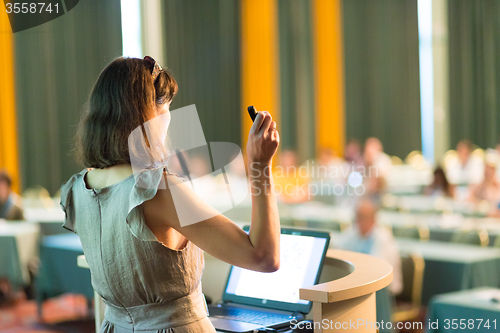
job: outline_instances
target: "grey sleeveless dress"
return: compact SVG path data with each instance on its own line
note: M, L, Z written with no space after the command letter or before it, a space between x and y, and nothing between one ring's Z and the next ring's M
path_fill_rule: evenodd
M79 235L85 256L90 268L93 288L103 299L107 306L101 333L156 332L160 333L216 332L207 316L205 299L201 291L201 276L204 264L202 250L190 242L181 250L177 251L168 248L159 243L144 221L141 204L155 196L158 186L164 179L163 168L144 170L138 175L130 177L114 185L100 189L87 189L85 182L86 169L70 178L61 188L61 205L66 214L66 219L63 226ZM153 185L146 188L137 185L138 181Z

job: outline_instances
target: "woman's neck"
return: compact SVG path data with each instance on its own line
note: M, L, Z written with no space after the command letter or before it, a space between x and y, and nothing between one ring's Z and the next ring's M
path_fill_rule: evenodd
M127 164L122 164L100 169L96 168L91 170L87 173L86 181L87 185L91 188L101 188L113 185L124 180L132 175L133 173L131 165Z

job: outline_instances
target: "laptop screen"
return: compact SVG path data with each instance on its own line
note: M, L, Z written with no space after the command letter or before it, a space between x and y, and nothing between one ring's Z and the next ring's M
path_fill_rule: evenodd
M330 237L328 232L283 228L281 232L280 247L280 269L272 273L264 273L252 271L233 266L230 272L222 301L229 301L237 303L307 313L311 306L310 302L299 299L299 289L315 285L319 279L324 257L328 248Z

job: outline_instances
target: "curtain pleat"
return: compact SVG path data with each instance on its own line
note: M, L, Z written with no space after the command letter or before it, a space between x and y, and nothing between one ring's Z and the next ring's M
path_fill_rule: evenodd
M314 95L314 77L311 11L311 0L279 0L278 4L279 24L279 49L281 108L281 126L282 130L280 134L282 149L289 149L297 151L300 161L315 157L315 124Z
M163 3L164 11L163 15L165 23L165 51L167 62L167 66L172 72L179 85L179 91L172 103L171 110L195 103L207 142L215 141L240 143L241 135L241 115L245 115L246 110L241 110L240 93L240 72L239 1L229 0L203 1L187 0L183 1L167 0Z
M85 0L80 2L74 9L62 16L45 24L14 34L15 50L16 93L21 172L23 181L23 187L44 186L53 195L72 174L81 170L82 166L75 163L74 146L74 137L80 116L91 90L101 71L115 58L122 55L120 1Z
M387 153L403 158L410 152L421 148L420 100L419 77L419 61L417 13L417 0L343 0L343 11L346 113L346 139L354 138L362 141L371 136L378 137L382 142Z
M500 2L496 0L454 0L448 2L449 42L449 61L450 69L449 73L450 85L449 91L450 105L450 142L454 147L459 140L466 139L483 148L494 147L500 140Z

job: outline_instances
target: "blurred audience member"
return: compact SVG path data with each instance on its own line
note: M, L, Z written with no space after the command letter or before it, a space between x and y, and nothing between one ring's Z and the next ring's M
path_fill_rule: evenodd
M433 181L430 185L425 188L424 193L430 196L436 196L452 198L452 200L455 196L455 186L450 184L442 168L438 166L434 171L434 176Z
M309 199L322 201L328 204L332 204L334 201L334 188L336 184L344 184L346 176L348 173L347 168L344 168L345 160L338 155L337 151L329 147L322 147L316 160L312 161L307 161L298 169L306 167L308 171L307 176L309 183L308 189L310 197L307 198Z
M367 174L370 169L372 174L374 167L377 174L372 176L381 176L385 178L389 175L392 167L392 163L389 156L383 152L383 147L381 142L378 138L371 137L366 140L364 150L364 161Z
M450 182L454 184L476 184L481 182L483 173L484 163L483 158L472 156L472 145L470 141L466 140L462 140L457 144L456 151L457 155L447 160L444 168Z
M328 167L341 165L344 161L345 160L340 157L339 157L337 152L333 149L329 147L323 147L322 149L321 147L319 154L318 163L319 165Z
M495 149L490 149L496 153L498 155L500 155L500 142L498 142L495 147Z
M4 171L0 171L0 218L8 220L20 220L24 219L22 205L20 197L15 193L11 189L12 181L9 175Z
M322 147L319 152L319 156L316 162L313 166L313 170L310 170L309 175L310 178L323 179L323 180L330 179L341 178L342 174L341 169L342 165L345 163L344 159L340 158L335 150L329 147Z
M361 145L359 141L355 139L352 139L347 142L345 149L344 157L345 161L351 165L356 166L361 166L364 164L361 149Z
M285 150L281 152L278 165L274 169L273 177L275 186L275 192L281 202L293 203L302 202L309 199L308 183L309 177L309 169L305 166L298 168L297 157L295 152L291 150Z
M483 201L487 201L495 205L500 201L500 185L496 178L496 166L492 164L486 164L484 167L484 177L482 182L478 184L471 187L470 194L470 200L476 202Z
M494 163L496 166L496 173L497 177L500 177L500 143L498 143L495 148L496 149L490 149L492 148L487 149L485 153L485 164L488 163Z
M388 261L393 267L394 278L389 288L394 295L399 294L402 290L403 285L399 249L391 233L387 229L377 226L375 219L377 211L377 207L375 203L367 198L363 198L358 201L356 209L356 218L354 226L342 233L336 247L345 250L358 252L371 255Z

